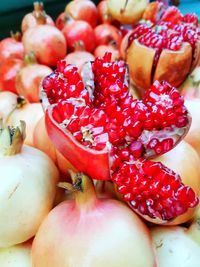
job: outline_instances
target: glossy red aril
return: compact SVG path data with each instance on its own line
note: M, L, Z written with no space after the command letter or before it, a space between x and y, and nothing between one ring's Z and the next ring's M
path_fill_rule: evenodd
M183 99L177 90L166 82L155 82L145 94L142 100L134 100L129 92L129 84L126 65L124 61L111 62L111 54L107 53L103 58L96 58L92 63L87 63L82 71L82 77L77 73L77 68L71 65L66 65L64 61L59 62L56 70L44 79L42 93L43 105L46 110L46 123L48 134L58 149L78 170L86 173L91 177L102 180L109 179L116 183L119 191L124 195L124 199L139 213L149 219L169 220L176 217L197 205L198 199L191 188L183 185L179 176L161 164L147 160L170 150L182 139L189 129L190 117L183 103Z

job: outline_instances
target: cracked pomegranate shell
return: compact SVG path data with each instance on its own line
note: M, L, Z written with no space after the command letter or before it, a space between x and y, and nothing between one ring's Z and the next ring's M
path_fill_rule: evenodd
M185 80L187 76L200 62L200 29L191 23L185 23L183 22L175 24L170 22L161 21L155 25L143 22L135 26L132 33L129 38L129 42L127 50L127 55L126 60L129 66L131 79L137 88L141 90L142 94L156 79L160 81L165 80L173 86L178 87Z
M58 150L72 163L77 170L82 172L94 179L103 180L112 180L118 191L131 208L148 220L161 223L172 220L198 204L198 198L192 188L183 184L180 176L161 163L150 160L169 151L180 142L188 131L191 118L177 89L166 82L155 82L145 93L142 100L134 99L129 91L129 79L128 70L125 62L121 60L112 62L110 53L106 53L102 58L97 58L92 62L86 63L80 76L76 67L72 65L66 65L65 61L58 62L57 69L43 80L41 95L43 106L45 110L45 121L48 134Z

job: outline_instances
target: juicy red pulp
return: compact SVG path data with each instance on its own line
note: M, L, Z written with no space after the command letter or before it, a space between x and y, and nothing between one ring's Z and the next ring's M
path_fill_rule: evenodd
M71 65L66 66L64 61L60 62L56 71L44 79L43 88L46 94L50 104L54 104L52 114L54 120L58 123L59 127L67 130L82 145L94 150L105 151L109 151L111 165L110 174L110 178L117 184L119 192L122 192L120 185L127 186L123 197L140 213L152 217L157 217L167 220L171 219L183 213L188 209L196 205L198 201L193 191L181 183L180 179L177 187L170 187L176 177L178 176L159 163L154 163L159 165L159 172L149 173L142 166L146 166L152 162L144 159L162 154L170 150L181 140L182 136L187 132L189 120L188 113L183 104L183 100L178 91L165 82L160 83L156 82L152 86L145 94L143 100L134 100L130 94L128 89L127 68L123 61L111 62L111 54L107 53L103 58L96 58L94 62L88 63L83 71L83 79L79 75L76 68ZM143 183L144 194L137 192L133 193L133 183L137 180L139 185ZM159 184L157 195L153 198L152 190L148 190L150 185L156 183L157 180ZM177 209L172 211L170 205L166 208L163 203L168 198L177 205ZM179 202L180 189L186 187L185 199L185 203ZM168 185L168 194L160 194L160 189L164 189ZM122 166L127 166L129 169L126 174L122 170ZM160 176L169 178L166 183L161 180ZM95 168L101 168L101 166L93 166L95 179ZM162 210L158 204L162 202ZM149 202L149 198L154 200ZM135 166L138 166L135 171ZM120 184L118 182L120 177ZM137 188L140 190L141 186Z

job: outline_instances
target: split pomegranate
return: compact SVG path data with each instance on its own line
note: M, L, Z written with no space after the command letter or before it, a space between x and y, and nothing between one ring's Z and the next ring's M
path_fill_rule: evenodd
M16 87L17 93L27 99L31 103L35 102L39 102L40 100L39 94L41 81L42 81L45 76L49 75L52 71L52 69L44 65L38 64L35 58L35 57L30 54L31 55L26 55L23 66L16 76Z
M129 38L129 44L127 52L127 62L129 66L131 78L136 86L143 91L148 88L153 81L157 80L161 81L166 80L174 86L179 86L198 63L200 59L200 37L197 33L199 29L187 24L173 24L169 22L161 22L161 24L152 29L152 25L144 23L136 25L132 34Z
M66 5L65 12L67 16L69 16L75 20L82 20L88 22L93 28L96 26L97 22L98 14L96 5L90 0L74 0L72 1L71 1Z
M154 249L151 242L148 229L138 217L124 204L116 200L97 198L91 180L84 175L78 173L73 177L74 185L67 185L67 188L71 188L74 192L75 199L69 200L63 202L52 210L43 222L33 242L32 255L33 266L36 267L69 267L73 261L73 265L77 266L100 267L105 266L116 267L126 266L127 267L156 267L156 261L154 255ZM145 253L145 257L140 255ZM57 249L59 243L59 248Z
M15 58L4 61L1 65L0 63L0 91L9 91L15 93L17 93L15 81L17 73L19 72L22 67L23 63L23 61L19 59L13 59Z
M31 260L31 244L30 242L26 242L26 243L21 244L7 248L0 248L0 266L5 267L32 267Z
M10 126L3 128L1 125L0 138L0 163L1 171L0 202L1 200L0 215L1 218L0 223L0 247L8 247L26 241L35 235L41 223L52 207L56 190L56 185L58 181L58 171L50 158L40 151L34 148L23 145L23 140L25 136L25 123L21 121L21 127L14 127Z
M112 17L114 19L124 24L133 24L137 22L141 19L146 7L147 7L148 1L149 0L139 0L141 1L135 0L122 0L118 1L114 0L108 0L108 10Z
M6 123L7 125L11 125L15 126L19 125L20 121L21 120L25 121L26 125L26 133L25 144L30 146L34 146L33 135L34 129L36 125L39 120L43 115L44 114L40 103L29 103L19 96L17 99L17 103L15 109L11 112L7 118Z
M42 25L45 24L54 26L54 22L52 18L48 15L46 13L44 10L43 3L41 2L34 2L33 4L34 8L33 12L29 13L23 17L21 24L21 30L23 33L28 29L34 27L38 25Z
M154 219L162 223L172 219L184 213L190 208L194 208L198 203L198 199L192 189L182 183L180 176L160 163L156 163L147 159L163 154L172 149L182 139L189 129L190 117L183 103L183 99L177 90L166 82L160 83L156 81L145 94L142 100L133 99L129 91L129 85L126 65L124 61L111 62L111 53L106 53L103 58L96 58L94 62L86 64L82 72L82 77L77 73L77 68L62 61L58 63L57 70L43 80L43 89L41 93L43 97L43 105L46 110L46 124L48 133L58 150L79 170L96 179L106 180L111 179L117 186L118 190L133 209L150 220Z
M22 60L24 56L24 50L23 45L21 41L21 35L18 31L17 33L11 33L11 37L6 38L1 41L0 44L0 65L2 65L5 60L16 59L20 59Z
M86 51L76 50L75 51L70 53L64 58L67 64L71 64L75 65L78 69L78 72L81 73L83 65L87 62L89 61L93 61L94 59L94 55Z
M99 24L104 23L110 23L112 22L112 18L108 11L108 1L106 0L102 0L102 2L101 0L97 6L98 14L98 20Z
M56 66L57 61L64 58L65 54L66 56L67 47L65 39L61 31L59 31L56 27L48 25L39 25L33 28L29 28L24 34L22 40L25 50L25 51L28 55L31 51L35 54L36 58L40 64L43 64L49 66Z
M200 157L200 99L190 99L192 100L187 100L186 99L185 104L191 114L192 118L192 123L190 129L188 133L185 137L185 141L187 141L197 152Z
M81 46L85 50L92 53L95 47L95 36L93 28L90 25L90 24L85 21L81 20L76 20L78 21L72 21L66 24L62 30L62 34L63 33L66 40L69 51L73 51L77 49L77 47Z
M200 195L200 158L199 158L197 153L193 147L187 143L183 141L177 145L174 149L163 155L155 159L155 161L160 161L160 162L180 175L184 184L186 184L191 187L198 196ZM197 209L195 208L196 209L191 209L184 213L183 215L179 216L174 220L168 223L168 224L173 225L177 225L182 223L187 222L193 217Z
M121 32L114 26L107 24L104 23L97 26L94 30L95 35L96 43L97 46L102 45L112 45L117 48L119 48L122 39Z

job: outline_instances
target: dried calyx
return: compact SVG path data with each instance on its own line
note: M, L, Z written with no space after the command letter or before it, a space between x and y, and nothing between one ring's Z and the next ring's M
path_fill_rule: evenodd
M129 84L127 67L124 61L111 62L111 54L107 53L103 58L96 58L94 62L87 63L83 69L81 77L74 66L68 65L63 61L59 62L57 70L44 79L42 95L45 105L47 130L51 138L57 147L77 169L96 179L111 179L117 186L118 191L122 194L131 207L143 216L159 219L163 221L172 219L197 205L198 201L193 190L182 183L180 177L160 163L151 162L148 158L152 158L171 150L183 137L187 133L190 123L190 117L183 103L183 99L175 88L164 82L155 82L145 94L142 100L134 100L128 89Z

